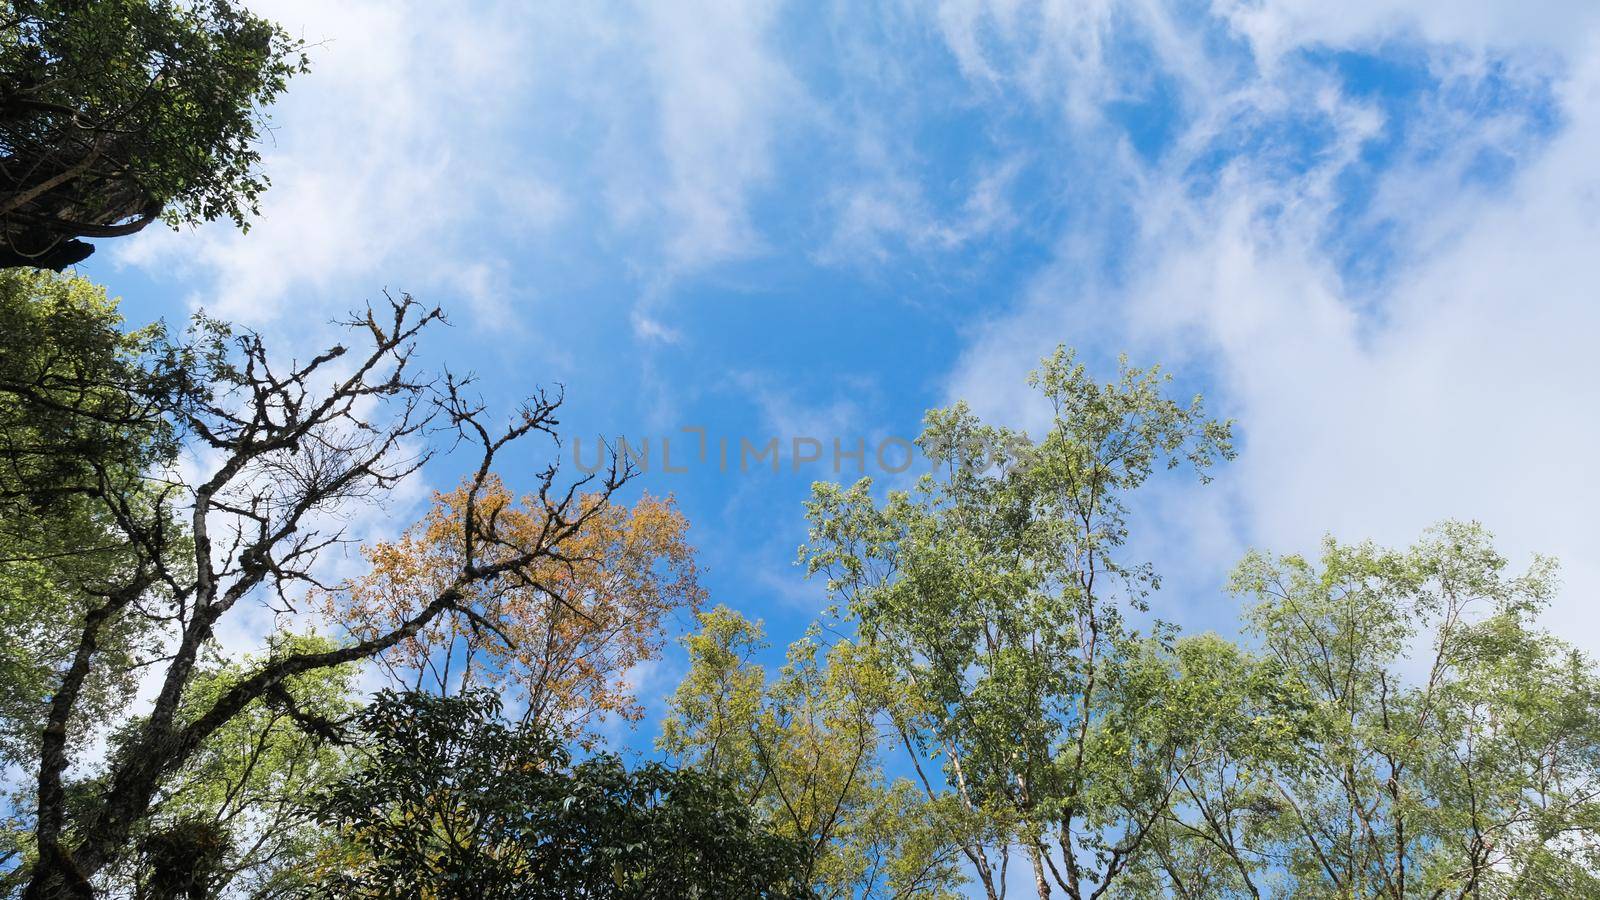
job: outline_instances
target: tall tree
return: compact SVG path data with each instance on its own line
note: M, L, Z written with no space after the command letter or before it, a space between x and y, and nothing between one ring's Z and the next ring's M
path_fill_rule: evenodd
M98 595L125 578L138 557L123 538L111 510L97 499L102 490L114 491L132 506L148 510L157 497L144 478L148 469L169 463L175 450L174 434L147 395L162 389L139 363L164 339L159 327L125 332L115 304L102 289L82 280L23 270L0 271L0 636L0 767L34 767L54 676L67 665L76 647L76 626ZM138 616L118 615L103 622L105 663L84 678L73 725L109 718L131 690L135 659L151 650L149 625Z
M481 618L439 620L376 657L399 685L445 693L481 686L498 686L521 711L522 722L575 739L593 741L595 727L608 715L635 722L644 714L627 681L633 667L659 656L670 617L697 609L702 597L685 519L672 500L644 496L630 507L608 503L601 494L583 494L576 503L587 512L583 527L565 539L559 554L471 586L471 605ZM370 571L325 596L328 613L359 637L381 634L410 617L454 577L463 560L461 520L470 499L517 546L535 542L545 524L537 497L515 502L503 484L491 475L472 497L470 484L438 496L427 518L398 539L363 549ZM490 555L512 552L490 549Z
M244 227L267 180L258 170L257 138L265 126L262 111L307 64L302 44L231 0L8 0L0 8L0 266L36 266L59 269L85 258L93 248L77 238L114 237L134 233L160 217L175 225L225 217Z
M608 506L580 499L588 479L559 485L555 465L540 473L532 501L539 528L511 533L477 505L497 456L510 444L535 433L553 434L558 399L539 394L500 429L456 377L420 378L414 372L414 341L442 315L403 297L346 323L368 346L358 354L338 345L304 362L280 367L260 337L202 320L185 341L157 341L141 352L137 389L123 394L197 449L193 465L153 467L95 459L80 487L127 558L94 585L76 585L68 648L36 701L42 723L30 815L36 855L26 864L27 897L93 896L95 881L124 857L169 780L195 760L207 741L258 702L272 700L291 679L379 655L447 616L486 622L473 586L507 576L537 580L541 561L564 556L562 547ZM392 627L324 649L280 644L209 702L187 707L220 626L254 606L268 614L292 614L303 586L318 584L317 558L342 540L334 513L381 494L432 457L424 439L441 428L478 447L459 517L460 563L429 599ZM94 680L122 665L125 648L111 643L118 623L132 617L159 638L159 650L135 659L153 686L154 702L91 781L71 785L68 772L92 764L84 714ZM629 476L618 463L595 486L603 499ZM37 392L27 384L0 387L0 395L25 401ZM65 416L93 418L94 410L68 407Z
M1127 620L1159 581L1149 566L1127 561L1122 550L1129 532L1127 499L1159 467L1190 463L1202 478L1215 459L1231 456L1229 424L1207 419L1199 397L1185 405L1164 396L1167 376L1122 365L1118 380L1100 385L1066 349L1059 349L1028 379L1053 409L1053 422L1041 439L979 422L964 405L930 412L918 444L942 465L910 491L892 491L881 505L874 501L867 479L848 489L820 483L808 508L812 539L802 555L859 624L862 639L886 659L907 700L894 708L897 734L930 797L952 796L968 815L989 824L962 847L968 862L989 897L999 897L1009 845L1017 845L1030 864L1038 896L1047 898L1055 884L1073 898L1102 896L1127 873L1175 789L1181 762L1166 743L1128 740L1108 713L1123 708L1125 661L1142 651L1142 641Z
M158 412L142 397L151 384L139 361L161 338L158 328L124 333L115 305L102 289L83 281L34 271L0 271L0 773L36 772L50 692L77 647L77 625L103 592L120 583L136 560L107 508L95 500L102 485L112 485L132 505L148 509L155 497L144 481L145 469L169 462L175 445ZM150 624L136 615L113 615L103 621L103 665L85 676L68 727L81 731L118 713L133 690L139 657L154 651ZM10 874L31 848L31 821L25 816L8 820L0 864Z
M1107 716L1107 729L1128 741L1159 748L1176 780L1169 801L1147 833L1140 852L1132 857L1117 890L1128 896L1171 897L1187 900L1206 898L1278 896L1273 879L1280 866L1269 850L1280 831L1276 801L1253 774L1275 766L1292 766L1317 731L1317 712L1308 692L1272 657L1261 657L1215 634L1201 634L1166 645L1151 640L1124 666L1122 696Z
M951 832L960 827L959 810L924 797L906 780L889 781L881 770L879 721L895 687L871 650L843 640L824 651L816 631L790 646L787 663L771 682L752 658L764 645L762 627L721 605L701 616L701 631L685 639L691 667L671 700L672 712L663 724L660 746L691 766L730 779L742 801L758 811L777 833L795 841L802 850L801 878L822 898L951 898L962 881Z
M1251 856L1277 866L1296 897L1568 897L1600 895L1600 685L1592 660L1536 626L1535 617L1554 592L1554 564L1541 558L1524 574L1514 574L1480 525L1445 522L1406 551L1326 540L1319 564L1300 557L1252 554L1237 569L1233 586L1252 601L1247 622L1271 663L1314 704L1316 728L1267 758L1264 746L1236 748L1249 765L1196 801L1237 806L1222 790L1250 793L1276 827L1253 829ZM1223 844L1233 840L1224 825L1207 829Z

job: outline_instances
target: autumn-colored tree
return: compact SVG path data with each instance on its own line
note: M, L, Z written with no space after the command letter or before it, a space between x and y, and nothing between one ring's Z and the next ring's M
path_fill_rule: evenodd
M478 604L478 586L517 571L530 581L553 578L543 559L577 567L587 554L570 543L608 508L584 490L610 496L632 473L620 460L596 476L567 481L553 465L538 473L525 507L538 525L518 528L478 504L499 453L520 440L554 433L559 398L537 393L500 426L473 393L469 377L420 375L412 361L418 335L443 316L403 296L346 321L356 341L333 346L303 363L280 363L260 337L203 317L179 340L159 335L128 349L99 304L71 302L17 319L45 339L10 342L0 392L9 460L21 466L15 485L57 488L83 500L85 514L73 523L84 565L54 571L52 544L7 539L5 555L25 557L9 597L25 603L38 594L29 581L58 590L57 644L9 657L41 690L14 696L16 721L36 723L32 789L21 794L0 864L8 867L0 891L37 900L93 897L137 852L157 885L191 887L228 865L224 830L190 816L166 826L162 808L178 780L205 764L207 749L261 704L280 704L297 679L373 658L447 617L488 624L498 611ZM391 628L339 640L331 649L281 644L243 666L216 695L197 700L222 632L259 609L276 618L304 608L304 586L320 584L318 557L343 537L318 525L388 491L436 455L422 438L443 428L479 449L461 507L460 564L434 594ZM109 723L97 708L100 689L131 668L147 679L154 697L120 735L115 753L100 752L93 728ZM186 443L206 450L195 466L169 466L159 451ZM188 847L204 853L205 871L181 864ZM47 529L57 518L46 504L28 515ZM120 637L134 627L152 638L141 649ZM87 554L111 547L102 569ZM62 444L54 434L84 438ZM145 428L155 442L146 455ZM111 452L81 454L92 445Z
M511 689L510 701L523 704L521 720L579 740L590 738L593 724L610 714L632 722L644 715L627 682L628 670L661 652L666 621L677 612L697 610L702 598L693 551L686 537L688 523L671 498L641 497L633 506L607 505L599 494L580 499L588 514L583 528L568 539L559 554L473 585L473 616L456 622L439 620L383 653L377 661L394 679L410 689L452 693L480 685ZM364 549L371 571L325 597L328 611L360 638L391 630L436 596L462 564L461 520L469 494L467 486L438 495L430 513L400 538ZM509 544L483 550L490 559L538 536L544 522L531 498L517 502L502 481L490 475L476 496L478 514L495 521Z

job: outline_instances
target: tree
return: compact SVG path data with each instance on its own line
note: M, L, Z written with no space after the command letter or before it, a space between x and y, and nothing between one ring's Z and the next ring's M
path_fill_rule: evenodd
M693 770L675 771L653 762L629 772L615 756L603 755L573 763L561 743L539 730L503 721L495 694L475 688L450 697L384 692L359 718L363 764L319 799L322 819L346 839L338 854L326 860L316 895L340 898L614 898L700 897L713 898L799 897L805 893L795 880L800 847L755 825L747 806L717 779Z
M594 740L593 726L606 714L636 722L643 714L626 681L631 668L659 656L667 617L698 607L702 597L685 519L672 501L643 496L631 507L607 503L601 494L584 494L576 502L585 511L583 527L566 538L560 553L471 587L471 606L481 618L440 620L376 657L396 681L412 688L448 692L484 685L505 689L522 708L522 722L573 739ZM329 615L361 638L386 632L412 615L458 572L463 558L461 519L470 498L471 484L437 497L428 517L399 539L363 549L370 571L325 597ZM544 523L537 497L514 503L503 483L491 476L476 492L478 514L493 519L515 547L535 542Z
M1017 845L1029 861L1039 897L1049 897L1053 883L1073 898L1101 896L1129 871L1173 793L1184 761L1168 742L1132 740L1111 712L1129 710L1128 662L1144 652L1145 640L1127 622L1158 583L1156 573L1121 556L1129 530L1126 500L1160 466L1192 465L1202 478L1213 461L1231 456L1229 424L1206 418L1200 398L1184 405L1162 396L1167 377L1122 365L1117 381L1099 385L1066 349L1059 349L1028 379L1051 406L1055 419L1042 439L980 423L963 404L929 413L918 445L943 465L910 492L892 491L881 505L872 498L870 479L848 488L819 483L807 507L812 538L801 554L859 625L862 641L884 657L905 700L891 709L898 736L929 798L948 797L985 828L972 831L961 850L989 897L1000 895L1008 846Z
M8 0L0 10L0 266L38 266L59 269L85 258L94 248L76 238L114 237L134 233L160 217L175 225L225 217L244 227L267 183L258 170L257 140L265 125L261 112L307 64L302 44L230 0Z
M588 483L605 499L626 481L630 470L616 461L598 483L585 479L558 487L554 464L539 474L532 513L541 524L529 534L509 532L477 506L498 453L532 433L552 434L559 398L537 395L502 429L495 429L463 379L414 375L414 341L442 315L405 297L355 317L346 324L369 344L361 354L338 345L304 362L281 368L260 337L202 319L184 341L153 341L136 361L138 410L152 412L173 438L199 448L193 467L143 467L138 460L90 465L80 493L107 525L126 557L110 576L91 586L76 586L69 652L48 675L48 689L36 701L41 720L36 785L30 798L34 855L25 865L26 897L93 896L94 880L116 867L150 817L165 784L195 760L207 741L259 702L271 702L292 679L377 656L447 616L485 622L473 586L508 576L535 581L541 560L565 557L562 547L608 507L579 497ZM381 494L432 457L425 439L441 430L479 447L460 513L460 564L430 599L393 627L325 649L280 644L199 709L185 704L204 673L203 656L214 649L219 623L253 605L270 615L292 616L301 587L318 584L318 557L341 540L338 512ZM153 686L154 702L103 766L92 767L82 724L90 687L127 649L109 645L119 622L134 617L159 640L159 651L135 659ZM94 777L70 785L66 775L75 765L97 768ZM63 415L91 418L93 411L71 407ZM32 388L24 385L6 396L27 399Z
M53 677L68 664L76 645L75 620L81 619L97 595L124 578L137 556L122 538L112 512L95 498L104 489L114 491L133 507L148 508L155 498L145 481L145 471L170 462L176 449L171 430L145 396L162 389L138 363L164 338L159 327L124 332L115 304L100 288L81 280L28 271L0 271L0 635L0 767L34 767ZM104 663L82 683L73 726L111 717L131 690L135 658L149 650L150 630L138 616L118 616L103 622Z
M319 826L305 798L328 788L348 773L349 762L344 724L360 710L354 692L357 666L347 664L299 674L249 706L207 738L186 766L162 786L151 815L131 841L139 852L125 860L119 880L128 895L144 898L246 896L259 900L300 896L308 886L307 869L338 838ZM279 634L270 638L266 655L210 662L197 677L183 701L180 718L192 719L268 658L290 654L337 650L336 642L316 635ZM125 733L136 734L139 721L124 726Z
M789 647L788 662L772 683L751 659L763 645L762 627L721 605L700 616L701 631L685 639L691 667L671 700L672 712L663 724L660 746L695 768L729 779L742 802L757 810L776 832L802 847L801 879L823 898L934 898L955 896L952 890L962 882L950 833L960 822L955 809L923 797L906 780L887 781L879 764L879 720L893 686L870 650L843 640L823 653L816 631Z
M1554 564L1539 558L1525 574L1513 575L1484 530L1475 524L1444 523L1404 552L1325 540L1319 566L1299 556L1250 555L1234 574L1234 589L1251 599L1248 627L1261 640L1267 660L1313 705L1315 729L1279 747L1241 745L1247 733L1231 738L1237 759L1249 761L1226 786L1214 783L1196 800L1237 808L1224 786L1271 815L1250 833L1252 858L1279 867L1295 897L1562 897L1595 895L1600 889L1600 691L1592 660L1533 625L1554 589ZM1231 840L1224 827L1208 829L1224 844Z
M1279 831L1275 798L1267 795L1253 773L1273 766L1292 766L1316 729L1315 709L1307 692L1273 657L1263 658L1213 633L1179 639L1171 647L1150 640L1127 664L1121 679L1125 693L1108 713L1105 731L1164 751L1177 782L1170 799L1146 835L1141 852L1131 859L1118 889L1128 896L1173 897L1187 899L1259 896L1281 868L1268 850Z

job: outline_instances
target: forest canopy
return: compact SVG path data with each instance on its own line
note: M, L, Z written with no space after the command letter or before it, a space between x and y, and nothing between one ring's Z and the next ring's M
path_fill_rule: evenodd
M350 318L353 341L284 369L259 336L201 316L185 332L128 327L103 290L78 278L12 270L0 276L6 352L0 371L0 614L6 624L3 753L18 792L6 834L5 891L21 896L409 896L434 884L451 896L781 896L876 897L1001 896L1019 864L1038 896L1581 896L1596 891L1600 691L1593 661L1537 624L1557 585L1553 560L1516 570L1481 525L1446 521L1402 549L1327 539L1318 558L1253 552L1234 568L1240 637L1181 633L1152 614L1159 573L1128 553L1137 493L1157 470L1185 468L1201 479L1232 456L1232 426L1170 396L1168 375L1127 365L1106 383L1063 348L1028 379L1056 415L1037 437L983 422L962 404L929 412L920 442L941 464L907 490L819 482L804 512L812 534L800 558L838 604L769 671L762 625L725 605L705 607L687 522L670 499L619 500L632 475L623 457L601 474L565 480L553 463L516 499L495 464L510 443L554 435L559 396L537 395L499 426L463 378L420 374L414 347L441 314L402 296ZM321 559L345 540L326 512L377 501L430 456L438 429L477 451L469 475L398 539L364 546L357 573L330 580ZM697 619L653 760L633 766L605 751L609 730L641 719L629 671L661 654L679 614ZM229 655L218 631L251 608L281 623L260 653ZM177 462L187 446L208 447L206 466Z
M817 481L791 515L806 536L795 561L824 605L776 647L763 617L776 578L747 577L742 596L713 596L696 542L709 533L725 557L750 552L771 535L696 528L677 495L645 491L632 455L605 446L596 467L562 467L564 388L532 388L514 404L433 354L445 310L403 292L381 291L332 324L336 336L309 353L271 333L198 311L185 323L138 322L109 289L67 269L90 252L80 239L130 235L152 222L248 224L268 183L260 168L265 109L308 64L305 44L231 0L15 1L0 9L0 782L0 897L27 900L277 898L1072 898L1600 898L1600 668L1544 616L1562 589L1555 559L1516 557L1480 522L1444 519L1400 547L1334 534L1309 553L1271 545L1207 564L1226 572L1226 622L1189 632L1166 620L1171 577L1148 560L1153 492L1170 485L1201 491L1240 454L1242 424L1215 415L1166 370L1056 347L1013 385L1042 416L1025 429L961 400L926 411L915 448L930 464L915 477Z

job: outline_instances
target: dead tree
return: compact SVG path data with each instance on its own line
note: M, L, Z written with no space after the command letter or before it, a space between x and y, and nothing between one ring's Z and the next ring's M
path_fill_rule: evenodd
M555 463L538 473L535 509L542 511L543 528L533 541L511 539L474 502L500 454L512 443L539 434L554 442L560 396L537 393L503 426L495 427L483 405L469 395L470 379L417 377L413 366L414 339L442 315L403 297L345 323L365 346L358 354L341 345L281 372L257 334L234 336L218 329L155 360L162 412L206 464L195 477L153 472L155 500L131 498L108 469L99 498L136 554L120 580L88 600L74 655L60 674L41 739L35 813L38 856L27 876L26 898L93 897L95 879L121 859L147 819L163 782L184 766L208 736L255 701L271 702L286 680L305 672L370 658L446 616L460 616L469 627L492 628L471 604L472 585L496 579L532 579L552 561L576 564L563 547L602 506L580 502L580 488L609 498L633 473L614 453L604 472L560 486ZM288 652L268 658L197 715L180 716L180 703L220 622L242 604L261 603L289 612L307 587L319 585L317 559L346 539L336 519L349 505L374 500L441 451L474 448L468 503L461 520L463 560L452 581L393 629L323 652ZM67 802L66 774L75 762L72 726L80 689L98 661L106 623L128 615L152 617L168 635L155 700L84 801Z

